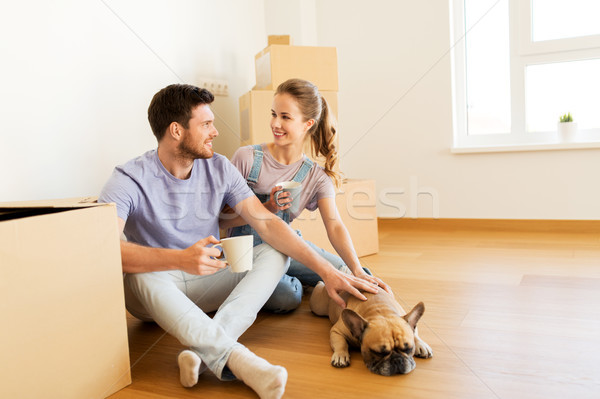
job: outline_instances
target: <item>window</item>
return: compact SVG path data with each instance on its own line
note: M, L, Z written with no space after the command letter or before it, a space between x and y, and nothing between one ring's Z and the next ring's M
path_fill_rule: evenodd
M567 1L553 0L533 0L531 3L531 20L532 30L531 35L534 42L594 35L600 34L600 26L598 22L600 7L597 0L571 0Z
M477 150L488 151L523 149L545 149L591 147L600 147L600 85L598 77L600 72L600 2L596 0L456 0L452 3L453 19L453 44L454 148L455 152ZM557 133L557 124L560 116L570 112L578 125L576 143L562 143Z

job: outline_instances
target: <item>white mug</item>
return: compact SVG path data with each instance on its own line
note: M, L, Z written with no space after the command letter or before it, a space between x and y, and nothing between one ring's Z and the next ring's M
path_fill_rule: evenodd
M237 273L244 272L252 269L253 261L253 247L254 239L253 235L242 235L244 236L239 236L221 239L221 243L215 246L222 246L226 260L230 267L233 273Z
M302 185L300 182L292 181L278 182L275 186L281 186L283 189L276 191L274 195L275 201L278 206L282 206L286 204L279 203L279 196L284 192L289 192L292 199L291 206L287 210L293 213L297 213L299 209L299 197L302 189Z

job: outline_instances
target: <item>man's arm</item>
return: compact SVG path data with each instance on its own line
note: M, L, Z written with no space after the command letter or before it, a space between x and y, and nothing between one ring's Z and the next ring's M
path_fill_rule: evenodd
M240 216L231 208L226 204L224 208L219 216L219 227L222 229L227 229L240 226L247 224L245 220Z
M210 244L218 244L219 242L215 237L210 236L200 240L184 250L147 247L121 240L121 252L123 273L136 273L171 270L181 270L191 274L200 275L205 275L212 274L226 266L226 263L213 258L220 256L220 249L206 246ZM120 232L122 233L125 225L125 220L118 218Z
M358 289L374 293L378 290L377 286L354 276L346 274L337 270L303 241L285 222L265 208L256 197L252 196L238 203L234 208L235 212L242 216L246 222L254 228L264 241L276 249L305 265L314 271L323 279L329 296L342 307L345 307L345 303L338 292L347 292L362 300L367 299Z
M219 227L222 229L227 229L247 224L246 220L235 212L234 210L227 205L226 204L219 217ZM278 205L274 198L277 191L283 188L280 186L274 186L271 190L269 198L263 205L266 209L275 214L279 211L288 209L291 205L291 200L288 192L283 192L279 197L279 202L285 204L282 206Z

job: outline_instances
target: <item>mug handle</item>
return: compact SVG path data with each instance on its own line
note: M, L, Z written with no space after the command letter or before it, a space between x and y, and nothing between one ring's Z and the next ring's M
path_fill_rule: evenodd
M223 259L224 257L224 250L221 244L210 244L212 248L217 248L218 246L221 250L221 255L219 257L215 258L216 257L212 257L210 258L217 259ZM225 262L227 263L226 260Z
M275 202L278 206L282 207L289 204L283 204L279 203L279 196L285 191L283 190L279 190L275 192L274 196Z

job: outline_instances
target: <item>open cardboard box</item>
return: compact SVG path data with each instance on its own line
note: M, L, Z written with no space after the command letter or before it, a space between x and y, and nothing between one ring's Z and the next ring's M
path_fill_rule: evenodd
M64 200L0 203L0 307L4 327L0 344L0 372L3 382L0 386L0 398L104 398L126 386L131 382L119 239L115 205L95 203L93 198Z

